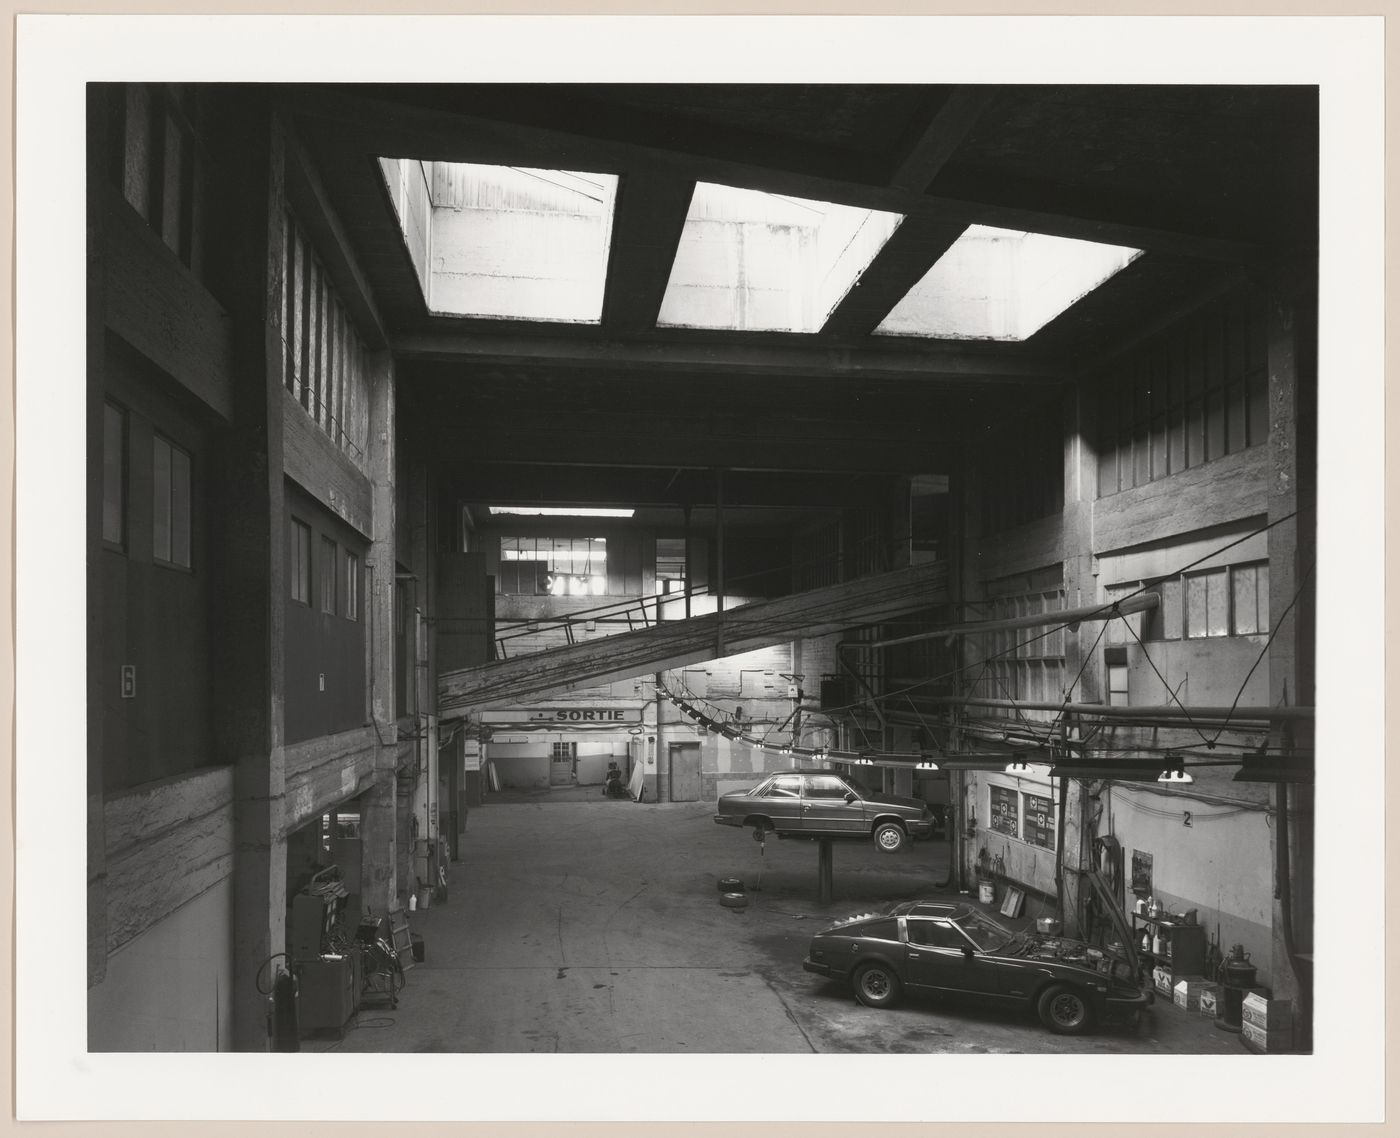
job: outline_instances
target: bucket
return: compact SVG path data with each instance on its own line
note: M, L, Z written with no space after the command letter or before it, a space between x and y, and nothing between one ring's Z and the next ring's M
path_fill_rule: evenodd
M995 884L991 881L979 881L978 894L979 902L985 904L992 904L995 899Z
M1036 920L1037 933L1048 935L1059 935L1061 928L1061 923L1059 919L1051 917L1041 917Z
M412 957L415 962L423 962L425 959L425 944L423 936L412 932L410 935Z

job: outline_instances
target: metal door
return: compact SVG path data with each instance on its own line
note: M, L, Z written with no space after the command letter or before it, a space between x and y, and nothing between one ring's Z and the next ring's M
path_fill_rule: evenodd
M696 743L672 743L669 749L670 800L674 802L699 801L701 784L700 775L700 745Z

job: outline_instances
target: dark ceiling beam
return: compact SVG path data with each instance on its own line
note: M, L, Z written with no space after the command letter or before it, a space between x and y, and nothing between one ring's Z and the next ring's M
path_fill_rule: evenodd
M462 463L445 463L434 468L440 484L450 496L463 500L499 505L616 506L660 506L708 508L716 505L715 477L713 468L667 469L497 464L473 461ZM862 477L858 471L725 471L725 508L808 509L870 508L875 501L886 501L900 476L880 473Z
M927 120L924 130L906 149L889 179L892 188L920 194L928 188L985 109L1002 89L995 85L957 86Z
M548 455L553 465L585 467L613 466L628 468L622 457L636 466L651 467L672 463L680 467L736 471L839 472L846 474L904 474L945 472L948 463L938 463L949 451L947 434L954 419L889 428L858 421L854 406L849 423L793 427L780 420L736 429L708 424L702 432L678 413L665 420L610 420L605 416L576 417L571 420L533 417L525 406L501 423L462 416L460 423L444 412L430 427L434 461L447 464L468 444L473 458L484 463L530 462L539 455Z
M822 329L822 336L856 337L869 335L959 237L965 228L962 224L916 215L906 219L897 229L830 315Z
M616 199L601 324L605 333L628 336L651 331L655 326L693 192L694 179L672 173L647 169L626 173L621 178Z
M806 339L790 347L712 342L703 337L664 343L650 343L551 339L522 333L510 334L446 327L433 331L404 332L392 337L392 347L399 360L471 363L475 365L536 365L557 368L603 368L619 371L653 370L660 381L668 370L719 371L729 374L853 378L1024 383L1060 383L1065 375L1063 369L1021 350L993 351L935 345L904 350L874 346L858 350L823 347Z
M1097 216L1108 195L1091 196L1092 212L1080 201L1063 212L1030 206L1036 197L991 202L927 195L886 185L849 180L850 165L837 155L816 157L801 171L750 160L731 160L684 150L685 134L672 134L642 144L484 118L356 95L346 90L299 87L282 92L284 106L337 131L336 144L356 149L365 156L406 156L418 159L628 173L650 168L677 178L720 182L770 192L912 215L925 213L949 223L977 223L1101 241L1211 260L1255 261L1263 254L1259 245L1119 218Z

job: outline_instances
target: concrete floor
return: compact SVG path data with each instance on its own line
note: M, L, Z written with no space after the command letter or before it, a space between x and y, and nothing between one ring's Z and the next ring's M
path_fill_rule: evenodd
M468 815L460 862L451 865L447 902L410 914L411 929L424 938L425 960L411 967L396 1010L367 1003L343 1039L316 1037L303 1040L303 1051L531 1053L1024 1053L1241 1054L1241 1037L1216 1030L1209 1019L1159 1001L1136 1028L1107 1026L1079 1039L1054 1036L1026 1014L915 998L890 1011L864 1008L845 988L801 970L809 936L827 924L878 902L940 895L935 885L947 875L947 845L920 842L899 855L882 854L866 841L834 844L834 901L827 907L816 903L816 844L771 839L761 847L746 831L714 825L712 803L641 804L603 799L595 787L495 796ZM743 911L720 906L717 878L742 877L751 902Z

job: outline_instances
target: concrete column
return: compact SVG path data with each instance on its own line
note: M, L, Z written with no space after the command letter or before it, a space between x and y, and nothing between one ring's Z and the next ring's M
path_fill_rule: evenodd
M1315 557L1313 440L1315 428L1315 298L1305 289L1285 288L1271 296L1266 317L1269 433L1269 521L1297 515L1271 528L1268 538L1271 645L1269 649L1270 703L1282 705L1313 703L1312 676L1301 648L1313 622L1312 583L1308 572ZM1288 816L1289 825L1271 829L1274 872L1273 932L1270 972L1274 996L1294 1000L1305 1034L1310 1027L1313 875L1311 828L1312 793L1309 787L1290 788L1277 783L1272 795L1277 817ZM1294 733L1275 732L1270 741L1277 744L1312 747L1311 730Z
M395 549L395 384L392 358L387 350L373 354L367 361L370 383L368 466L372 498L372 538L367 560L368 682L369 713L376 732L375 783L362 800L361 836L361 875L364 904L379 916L396 907L399 884L395 870L397 724L395 718L394 633Z
M284 622L286 601L282 417L283 354L281 302L285 200L282 122L256 103L232 125L230 143L240 160L232 164L223 204L228 222L239 230L229 246L238 253L231 267L230 309L233 331L233 419L215 463L210 496L217 554L211 567L211 640L219 649L211 656L213 740L219 760L233 765L235 845L233 872L233 1047L244 1052L267 1049L265 1002L255 983L261 970L266 987L270 959L285 949L286 871L283 746Z
M1066 608L1093 604L1097 595L1093 525L1097 486L1097 423L1095 394L1087 381L1065 389L1063 405L1064 478L1061 523L1063 578ZM1066 935L1080 935L1080 893L1083 872L1093 865L1092 835L1081 826L1084 787L1078 779L1057 779L1056 794L1063 819L1064 846L1058 850L1061 915ZM1100 656L1093 650L1101 626L1096 624L1065 632L1065 698L1075 701L1098 699L1102 694Z
M87 671L86 680L87 728L87 975L89 988L102 982L106 972L107 902L104 811L103 692L105 684L117 682L117 678L100 674L103 657L102 584L104 478L102 456L105 416L105 315L103 237L105 210L108 100L114 96L110 86L90 83L87 89L87 234L86 313L87 368L86 379L86 421L88 445L86 500Z

